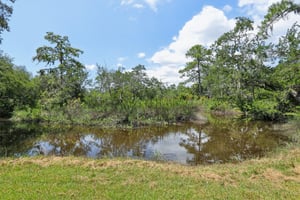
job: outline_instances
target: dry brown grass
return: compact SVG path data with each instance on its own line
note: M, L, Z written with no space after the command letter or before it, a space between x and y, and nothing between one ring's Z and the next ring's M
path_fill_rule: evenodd
M68 166L78 166L93 169L101 169L116 168L120 170L128 168L153 169L170 173L184 177L192 177L196 179L205 179L217 181L231 180L241 174L245 173L249 170L249 166L256 166L256 170L259 175L271 181L279 181L290 180L300 182L300 164L295 160L300 159L300 148L289 150L289 153L281 153L273 157L267 158L249 160L239 164L224 164L208 166L186 166L180 164L137 160L125 159L97 160L85 158L67 157L43 157L27 158L29 157L13 159L9 158L0 160L0 166L10 165L13 166L19 165L18 166L34 164L43 167L48 167L53 165ZM293 176L286 175L276 169L265 167L265 169L260 166L271 166L279 162L290 162L294 160L292 173L293 171ZM255 174L251 179L256 179Z
M23 192L15 193L17 187L21 192L26 184L28 195L26 199L34 199L31 191L35 191L38 183L38 187L43 191L49 191L49 184L52 188L52 192L56 198L63 196L67 198L73 197L78 199L82 197L88 198L92 195L86 192L87 190L92 191L95 196L102 199L119 199L125 195L129 199L136 197L145 198L144 193L152 194L153 199L159 199L158 197L165 196L161 199L174 199L174 195L180 199L185 199L184 197L189 196L187 199L210 199L210 198L221 199L300 199L300 193L299 189L300 183L300 148L294 148L263 159L255 159L236 164L221 164L205 166L188 166L172 163L125 159L104 159L98 160L85 158L71 157L47 157L19 158L15 159L9 158L0 160L0 175L5 184L2 184L2 188L7 190L7 186L11 184L11 199L19 199L24 196ZM55 187L64 185L68 186L65 188ZM44 192L44 197L48 197L46 192Z

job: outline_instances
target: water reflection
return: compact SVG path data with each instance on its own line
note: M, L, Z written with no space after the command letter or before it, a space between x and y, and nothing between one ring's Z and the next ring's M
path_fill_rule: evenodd
M33 125L23 125L0 122L0 131L0 156L18 156L25 155L34 156L38 155L75 156L83 156L95 158L112 157L129 157L143 159L168 160L192 165L218 163L237 162L254 157L260 157L284 142L288 138L283 134L291 128L285 128L285 125L278 125L254 122L250 123L245 123L233 121L227 122L223 120L204 125L186 124L178 126L160 127L152 127L130 130L111 130L98 128L80 127L53 127Z

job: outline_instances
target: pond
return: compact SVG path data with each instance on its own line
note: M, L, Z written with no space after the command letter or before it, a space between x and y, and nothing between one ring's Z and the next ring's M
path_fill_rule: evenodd
M289 125L258 122L244 122L233 120L218 119L204 125L189 123L177 125L151 127L132 129L104 129L100 127L66 126L51 126L35 124L17 124L5 121L0 121L0 157L11 157L45 155L66 156L80 156L96 158L128 157L138 159L172 161L184 164L192 165L235 162L240 162L247 159L261 157L281 145L285 144L288 140L287 133L294 129Z

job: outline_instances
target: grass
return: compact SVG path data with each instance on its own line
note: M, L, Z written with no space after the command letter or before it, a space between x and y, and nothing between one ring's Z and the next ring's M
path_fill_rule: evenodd
M290 147L290 149L276 154L267 158L251 160L238 164L229 164L206 166L199 166L193 167L170 163L153 162L138 160L123 159L103 160L96 160L84 158L66 157L50 157L20 158L18 159L8 158L0 160L0 199L256 199L300 199L300 151L299 147Z

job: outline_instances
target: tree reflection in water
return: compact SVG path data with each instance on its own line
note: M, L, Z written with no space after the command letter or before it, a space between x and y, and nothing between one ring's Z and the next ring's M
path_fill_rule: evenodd
M151 127L128 130L118 129L106 129L76 126L72 127L53 127L36 125L7 124L4 126L0 124L0 156L18 156L27 155L32 156L37 155L76 156L80 156L96 158L111 157L125 157L149 159L169 160L191 165L232 162L239 162L248 158L263 156L265 152L273 149L288 139L282 135L292 127L284 128L284 126L264 123L227 122L223 120L204 125L188 124L182 124L178 126L156 127Z
M182 138L179 144L179 145L184 147L185 149L186 147L187 152L194 155L192 158L187 158L186 162L189 164L203 164L212 162L209 157L211 157L209 153L205 151L205 145L210 139L210 137L204 133L201 127L197 128L193 128L187 129L186 133L184 133L188 136L187 140Z
M272 150L282 143L282 141L287 141L288 139L286 136L282 135L286 130L282 129L278 130L274 129L273 124L261 123L262 122L244 123L237 122L239 123L224 124L220 123L217 125L192 125L192 127L187 129L184 134L186 137L181 139L179 144L185 148L187 152L193 155L192 159L187 157L186 162L191 165L216 163L235 162L240 162L246 159L257 157L261 157L268 151Z

